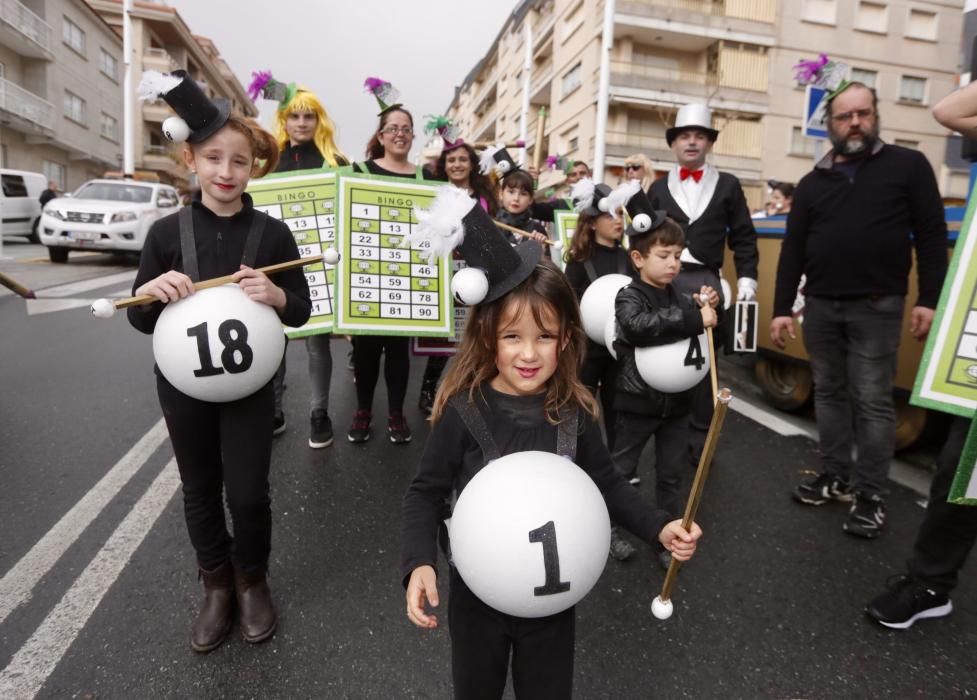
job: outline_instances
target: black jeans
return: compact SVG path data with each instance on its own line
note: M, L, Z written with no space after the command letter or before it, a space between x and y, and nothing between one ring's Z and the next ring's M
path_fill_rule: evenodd
M684 414L667 418L618 411L616 415L615 447L611 453L616 468L627 478L635 477L641 454L649 440L655 438L655 504L657 508L668 512L671 518L681 517L685 507L681 500L683 476L688 472L687 452L689 441L689 416Z
M928 506L915 543L912 557L908 563L910 573L936 590L948 593L956 587L958 573L964 564L977 539L977 506L949 504L947 499L970 425L969 419L955 418L937 463L937 471L931 484Z
M163 376L157 375L157 386L159 399L167 425L182 482L185 517L190 538L200 567L206 570L214 570L230 559L238 570L247 573L265 573L271 545L271 520L269 475L274 411L273 387L270 382L253 394L240 400L222 403L205 402L190 397L177 390ZM234 537L229 534L226 524L223 498L225 494L233 525Z
M575 631L575 607L543 618L521 618L502 613L486 605L468 588L455 568L450 569L449 622L452 650L452 672L455 698L459 700L498 700L504 694L511 650L513 686L517 698L528 700L569 700L572 695L573 664Z
M384 376L387 388L389 414L402 413L408 383L410 364L409 346L410 338L397 336L356 336L353 345L353 357L358 409L372 411L373 398L380 371L381 356L385 353L384 368Z
M607 350L588 340L587 351L580 376L581 381L600 402L608 450L613 451L615 442L615 429L616 415L613 407L617 373L617 363Z

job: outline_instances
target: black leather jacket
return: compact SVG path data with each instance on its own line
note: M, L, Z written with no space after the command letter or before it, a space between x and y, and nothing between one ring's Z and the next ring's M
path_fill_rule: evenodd
M669 344L701 334L704 330L701 314L690 297L676 292L670 285L663 289L657 289L638 279L618 292L615 303L617 338L614 345L618 358L618 368L614 406L616 410L664 417L686 414L690 411L690 391L673 394L658 391L648 386L641 377L636 366L634 354L635 348Z

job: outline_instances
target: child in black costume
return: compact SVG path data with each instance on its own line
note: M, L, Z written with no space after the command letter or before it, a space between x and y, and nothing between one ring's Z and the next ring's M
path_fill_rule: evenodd
M436 565L440 524L448 514L447 502L453 492L460 493L487 460L464 415L475 409L483 418L500 455L531 450L556 451L560 428L577 418L582 426L576 441L576 463L589 474L602 492L612 517L647 541L661 543L683 561L692 556L701 530L694 524L690 533L649 507L615 469L599 433L595 400L577 378L585 342L574 294L562 273L549 260L543 260L540 245L530 240L511 249L503 240L501 246L520 256L489 271L490 288L485 301L472 308L460 348L439 389L432 415L433 427L417 474L404 499L402 570L409 619L420 628L436 629L439 619L424 608L439 606ZM575 608L542 618L520 618L499 612L476 598L452 566L449 575L453 681L455 698L500 698L504 691L511 652L515 693L524 698L569 698L572 691Z
M684 245L683 228L657 210L652 214L650 227L641 233L629 226L630 258L640 277L618 292L615 303L617 338L614 345L618 360L615 400L616 420L613 459L621 474L628 479L635 478L641 453L649 440L655 437L655 506L674 518L681 513L680 491L683 477L687 470L688 418L691 408L689 392L667 393L652 389L639 374L635 359L635 348L668 344L687 339L694 343L705 327L715 327L717 320L715 307L719 302L718 292L709 287L703 286L697 296L704 304L697 309L693 299L680 295L670 284L681 268L680 258ZM663 549L660 554L661 564L667 568L669 553Z
M278 150L273 137L251 120L230 113L229 104L212 103L182 70L153 85L153 94L160 94L186 120L190 135L184 151L185 163L199 178L201 193L187 209L154 222L147 236L132 294L151 294L160 301L127 310L130 323L143 333L152 333L165 304L193 294L193 282L230 274L252 301L273 306L284 324L298 327L306 322L312 309L305 277L300 269L281 273L273 280L254 268L300 258L289 226L254 209L250 196L244 190L251 176L261 177L276 166ZM204 599L192 631L191 647L202 653L216 648L228 634L236 598L241 630L246 642L261 642L275 632L276 616L266 579L271 542L269 475L274 411L271 381L249 396L225 403L202 402L179 391L157 370L157 389L182 481L186 522L204 585ZM233 521L233 539L226 528L223 494ZM155 92L172 84L171 77L183 80L168 92Z

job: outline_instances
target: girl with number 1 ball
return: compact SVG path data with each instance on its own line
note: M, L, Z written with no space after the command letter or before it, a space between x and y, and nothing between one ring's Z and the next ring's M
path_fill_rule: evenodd
M299 259L299 251L287 225L254 209L251 197L244 191L251 177L261 177L275 167L279 152L273 137L251 120L232 113L226 100L211 101L183 70L170 75L154 73L144 76L139 93L149 100L161 95L182 118L168 132L186 139L183 160L199 180L200 194L187 209L156 221L148 232L132 294L150 294L159 301L128 309L128 319L136 329L151 335L164 306L194 293L193 282L230 274L252 301L272 307L285 325L297 327L308 321L311 305L306 279L301 269L280 273L273 280L254 268ZM271 380L245 398L221 403L202 401L178 391L157 369L157 389L183 486L185 518L204 587L204 599L192 630L191 647L205 653L220 645L230 630L234 608L238 608L241 634L247 642L258 643L274 635L277 619L266 579L271 543L271 519L269 477L274 413ZM233 522L233 538L225 523L224 496Z

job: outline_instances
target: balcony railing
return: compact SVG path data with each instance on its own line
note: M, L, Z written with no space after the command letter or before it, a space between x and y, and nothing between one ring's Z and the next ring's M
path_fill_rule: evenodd
M719 81L718 75L701 72L667 68L623 61L611 61L610 67L613 77L629 79L633 82L637 80L688 84L699 86L716 86ZM657 85L633 84L629 87L638 87L657 88Z
M722 87L759 91L766 91L768 87L768 59L765 54L727 50L719 52L721 70L717 72L700 72L620 61L611 61L612 84L629 87L651 89L663 89L667 83L673 86L694 86L702 91L709 88Z
M0 111L7 112L46 129L53 129L55 112L52 104L8 80L0 78Z
M143 56L144 69L153 69L168 73L181 67L165 49L153 47L145 49Z
M652 6L656 9L671 9L720 17L742 19L773 24L776 18L776 0L626 0L620 9L625 11L627 5L641 5Z
M0 0L0 23L8 26L24 38L29 44L34 45L42 54L51 55L53 40L53 30L51 26L24 5L16 0Z

